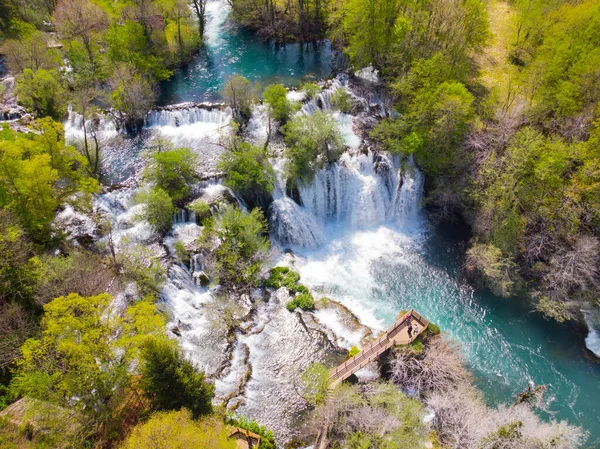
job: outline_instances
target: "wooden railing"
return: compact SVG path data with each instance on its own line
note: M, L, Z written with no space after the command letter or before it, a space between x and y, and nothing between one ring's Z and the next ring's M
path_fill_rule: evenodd
M394 337L407 327L406 315L410 313L412 323L417 322L420 328L418 334L414 334L406 343L410 343L415 338L426 328L429 322L416 312L411 310L389 328L383 336L365 346L361 352L355 356L349 359L331 371L329 380L332 384L345 379L377 358L384 352L398 342L394 341Z

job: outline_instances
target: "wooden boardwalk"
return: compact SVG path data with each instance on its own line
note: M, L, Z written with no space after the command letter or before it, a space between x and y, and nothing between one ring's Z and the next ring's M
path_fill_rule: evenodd
M395 345L405 345L410 343L427 328L430 322L412 309L397 321L381 336L374 341L365 346L359 353L334 369L330 371L330 375L329 380L331 389L371 362L375 360L384 352ZM317 436L312 448L319 449L326 449L328 445L328 434L330 430L331 424L327 422L323 424ZM419 329L419 333L414 333L409 337L408 332L407 315L410 315L410 320L412 327L417 324Z
M381 336L374 341L365 346L357 355L349 359L331 371L329 379L331 389L371 362L375 360L384 352L395 345L405 345L411 342L427 328L429 322L419 314L412 309L397 321ZM407 327L408 327L406 317L410 314L411 318L410 320L413 326L417 323L419 330L418 334L413 333L409 338Z

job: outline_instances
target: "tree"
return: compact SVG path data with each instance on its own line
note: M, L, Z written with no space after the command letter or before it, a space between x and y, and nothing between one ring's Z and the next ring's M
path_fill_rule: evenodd
M206 8L207 0L191 0L192 5L197 17L200 39L203 39L204 35L204 31L206 23Z
M177 449L191 447L217 449L236 449L235 440L229 438L229 433L222 420L217 416L202 419L198 421L194 420L188 410L183 409L179 411L161 412L154 413L145 423L136 426L121 447L125 449L151 448L156 449Z
M34 292L37 286L37 277L36 272L37 262L33 257L34 253L32 245L19 224L16 216L7 209L0 209L0 304L6 304L10 302L16 302L30 309L34 309L32 300Z
M232 75L227 81L223 90L223 96L231 109L233 113L233 119L243 126L249 119L251 115L251 108L256 99L256 94L254 86L245 77L238 75Z
M175 203L179 203L187 198L190 192L190 185L199 178L195 170L198 160L198 155L187 148L180 148L171 150L155 152L149 156L149 163L144 172L144 179L167 193Z
M246 142L234 142L233 147L223 153L218 164L218 169L226 174L224 184L240 194L248 204L252 204L259 205L266 209L268 202L267 196L274 190L275 176L274 171L263 149Z
M513 293L514 282L513 280L515 267L513 262L508 258L502 256L502 251L492 244L487 244L475 243L467 250L467 258L465 266L469 273L478 275L486 286L497 295L507 297Z
M287 122L291 115L295 110L294 104L287 97L287 91L282 84L274 84L266 87L262 95L264 101L269 107L269 113L272 118L283 125Z
M254 209L248 214L230 205L225 208L220 215L209 217L204 223L205 229L201 239L201 245L208 253L208 261L212 272L219 283L225 287L231 289L239 288L246 289L254 285L265 262L269 245L269 241L265 236L268 224L259 208Z
M118 388L126 385L132 363L139 359L139 352L142 342L150 336L161 338L164 334L164 318L159 315L154 304L143 300L131 306L121 315L112 309L112 298L108 293L85 298L74 293L55 299L44 306L45 313L42 322L42 333L40 337L27 340L21 348L21 358L17 364L17 369L10 387L17 394L48 401L77 411L88 420L87 427L93 434L102 423L112 419L115 405L112 400Z
M34 71L26 68L21 76L17 77L16 91L20 103L27 108L37 113L39 117L49 116L55 119L60 120L66 116L66 91L59 73L54 70L49 70L41 69Z
M41 69L48 70L53 70L58 69L61 63L60 54L54 49L49 49L47 45L47 39L43 32L35 31L29 36L18 39L10 39L3 42L1 47L3 55L5 55L7 65L10 71L16 75L20 74L28 68L34 72Z
M96 65L93 47L96 43L98 33L104 30L108 27L108 20L104 11L97 5L88 1L82 0L60 0L54 12L54 19L58 31L62 38L70 40L78 40L83 44L91 64Z
M314 363L307 367L305 371L302 374L301 379L303 386L303 395L304 399L314 406L321 405L326 400L330 385L329 376L330 376L329 371L325 366L319 363Z
M315 172L330 163L334 162L343 150L343 141L337 123L331 114L321 111L317 111L311 115L298 115L288 122L283 129L288 148L285 152L289 162L286 168L288 180L294 183L311 181Z
M95 124L99 119L94 102L100 94L94 87L82 85L77 87L74 91L71 98L71 103L73 110L81 115L82 119L82 127L84 136L83 149L83 153L87 160L92 176L98 177L100 165L101 152L100 143ZM91 142L89 136L91 137Z
M103 256L83 250L78 250L67 255L49 256L41 257L37 264L38 287L35 296L36 303L42 306L58 297L65 296L71 293L76 293L84 297L95 296L107 291L115 279L116 275L108 265L108 260Z
M129 65L120 65L113 73L109 80L110 94L110 104L114 109L113 115L118 126L125 127L127 130L132 131L142 124L147 113L151 109L154 104L156 96L152 85L139 73L134 68Z
M82 194L97 192L98 183L87 175L87 160L73 148L65 144L63 125L45 117L33 123L36 133L18 133L6 129L6 137L0 136L0 206L11 210L19 220L21 225L32 238L40 242L45 241L49 236L49 225L58 206L76 191Z
M200 45L202 37L198 30L197 26L193 23L190 7L189 0L171 0L164 6L169 5L166 10L169 21L165 29L165 35L171 49L171 53L178 55L178 61L188 61Z
M136 198L137 202L146 204L142 217L148 221L158 232L165 233L171 228L173 216L176 210L168 193L164 190L158 187L146 192L139 192Z
M206 383L204 373L198 371L191 362L185 359L175 342L165 340L149 339L144 345L142 352L142 387L150 400L155 410L178 410L182 408L189 409L194 418L202 415L206 415L212 412L211 400L214 395L214 385Z
M23 306L16 302L4 303L0 303L0 375L4 376L20 355L20 349L23 343L29 338L38 330L38 326L34 317Z
M427 439L430 430L423 420L424 413L423 406L415 399L409 398L393 384L381 383L373 383L365 386L340 385L328 395L327 399L315 410L307 423L307 431L314 435L315 430L326 426L325 441L332 445L351 448L408 449L417 446Z

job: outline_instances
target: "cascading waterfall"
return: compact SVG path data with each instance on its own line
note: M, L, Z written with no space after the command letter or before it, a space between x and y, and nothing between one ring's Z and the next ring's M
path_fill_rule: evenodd
M316 173L311 183L300 186L299 191L302 207L285 195L279 195L272 206L271 221L274 234L280 243L309 248L313 248L324 242L325 225L334 223L353 229L361 229L374 227L387 223L408 226L418 221L418 211L423 185L423 176L410 160L401 165L386 155L369 152L356 154L344 153L338 162Z
M166 109L153 110L147 115L146 124L147 127L177 127L199 123L226 125L229 121L231 116L228 111L213 107L212 105L200 106L188 106L184 104L177 107L173 107Z

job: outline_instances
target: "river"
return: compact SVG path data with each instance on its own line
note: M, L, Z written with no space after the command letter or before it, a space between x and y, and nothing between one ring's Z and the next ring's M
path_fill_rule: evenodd
M392 323L401 309L414 308L460 343L489 405L510 402L529 384L547 384L543 416L582 426L590 435L587 447L600 447L600 364L586 350L576 329L544 319L521 298L505 299L472 289L461 277L459 256L465 242L450 229L431 228L421 210L423 178L415 168L402 168L403 183L398 177L399 162L391 159L375 160L374 154L345 154L342 162L318 174L312 184L299 190L304 206L299 206L280 189L276 196L270 219L274 245L280 247L281 260L285 260L284 250L291 247L295 256L293 263L307 286L317 293L335 299L354 312L364 324L379 331ZM236 397L241 411L269 425L281 419L282 408L275 407L275 401L294 401L293 391L285 392L286 378L273 379L283 366L326 352L322 344L309 341L310 334L294 320L293 315L269 302L263 304L245 335L238 335L232 347L224 343L227 336L214 323L222 313L208 290L196 286L192 279L197 269L195 261L189 267L173 266L162 296L173 315L172 322L187 354L209 373L219 373L219 366L227 366L216 382L218 397L228 397L243 377L243 392ZM302 79L316 79L329 76L332 53L326 42L317 48L297 45L275 47L236 27L228 19L229 10L225 2L213 1L208 4L207 46L190 64L162 86L162 104L217 99L227 76L236 73L261 83L278 82L296 86ZM154 112L148 126L181 145L197 139L196 148L214 159L217 148L207 144L230 118L225 112L188 111ZM127 229L131 192L106 194L100 201L126 234L151 243L153 237L139 225ZM121 150L109 156L108 169L133 160L144 141L131 145L126 157ZM193 240L200 230L192 220L181 219L172 235ZM361 141L352 131L353 116L338 114L348 146L357 147ZM318 319L338 329L334 314L316 313ZM205 195L221 189L215 183L203 187ZM268 354L282 354L278 361L267 360ZM222 352L232 350L231 360L223 360ZM357 335L348 335L345 343L356 343ZM245 377L246 365L252 365L251 378Z

